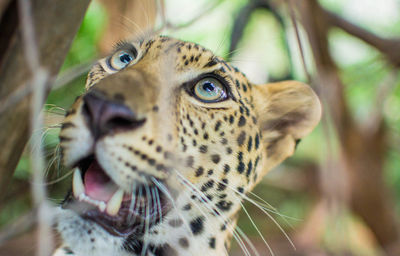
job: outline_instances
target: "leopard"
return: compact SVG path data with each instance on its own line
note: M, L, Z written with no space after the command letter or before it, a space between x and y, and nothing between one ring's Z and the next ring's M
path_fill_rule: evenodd
M317 95L309 85L298 81L286 81L257 84L252 84L240 70L199 44L159 35L118 42L113 52L95 63L88 74L84 93L78 96L66 114L59 134L62 162L72 173L72 185L60 208L55 225L62 242L53 255L97 256L102 255L125 256L181 256L228 255L233 238L240 243L241 239L235 228L243 200L270 170L294 153L297 143L317 126L321 117L321 104Z

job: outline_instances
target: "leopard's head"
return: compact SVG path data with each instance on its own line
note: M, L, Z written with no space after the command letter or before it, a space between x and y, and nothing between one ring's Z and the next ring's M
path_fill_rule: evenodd
M161 36L148 39L128 42L119 45L113 54L97 62L89 73L85 93L76 100L67 114L60 133L63 164L74 169L72 191L66 198L57 226L67 250L74 255L226 255L243 197L254 187L267 172L294 152L296 141L311 132L319 121L321 112L320 102L310 87L300 82L291 81L261 85L254 85L237 69L199 45Z

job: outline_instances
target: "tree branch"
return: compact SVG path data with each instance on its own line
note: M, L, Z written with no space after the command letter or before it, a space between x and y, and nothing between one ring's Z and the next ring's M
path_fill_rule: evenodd
M358 38L377 49L386 56L386 57L395 67L400 67L400 38L383 38L365 29L360 27L337 15L321 7L321 11L324 16L326 21L329 25L337 27L354 36Z

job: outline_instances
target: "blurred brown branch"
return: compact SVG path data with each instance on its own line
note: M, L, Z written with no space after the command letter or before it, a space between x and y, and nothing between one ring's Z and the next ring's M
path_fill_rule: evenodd
M386 40L372 34L323 9L316 0L289 2L296 7L302 24L308 36L316 67L316 76L314 81L318 86L322 99L328 107L325 111L325 115L330 113L339 138L341 157L336 164L337 168L329 168L325 184L329 184L333 182L342 180L346 182L347 196L336 198L346 205L347 199L352 210L363 219L367 226L371 229L380 245L388 255L399 255L400 251L399 244L399 227L396 219L390 194L385 186L382 175L383 174L384 156L387 147L385 138L387 131L384 124L383 119L376 120L376 130L372 133L354 120L344 94L344 86L338 74L338 69L330 54L328 38L328 33L332 25L338 26L353 35L371 44L380 50L393 64L398 65L397 52L393 55L393 50L398 48L397 40ZM335 186L329 186L330 192L337 195L343 194L343 187L339 183ZM390 46L391 52L386 48ZM331 172L335 176L333 180ZM341 172L342 168L345 172Z
M351 35L360 39L374 47L378 50L395 66L400 67L400 38L384 38L377 35L359 26L354 24L343 18L325 9L321 9L321 15L325 16L325 21L330 25L335 26L343 30Z
M85 13L90 0L76 0L56 2L49 0L33 0L32 5L32 16L38 53L37 58L42 66L47 70L50 77L55 77L61 66ZM1 103L17 91L24 91L23 87L35 83L32 79L32 70L39 68L37 63L31 61L24 53L24 41L21 35L21 26L16 18L20 17L17 6L17 0L9 1L9 3L2 13L0 37L0 95ZM23 93L21 97L15 104L4 111L0 116L0 126L3 130L0 134L0 142L3 148L0 158L0 200L5 195L16 165L24 148L29 136L29 128L31 104L31 94ZM47 95L49 90L45 89L43 97ZM42 102L36 107L41 108L44 98L42 98ZM27 48L28 53L32 54L32 49ZM29 65L26 65L27 60Z

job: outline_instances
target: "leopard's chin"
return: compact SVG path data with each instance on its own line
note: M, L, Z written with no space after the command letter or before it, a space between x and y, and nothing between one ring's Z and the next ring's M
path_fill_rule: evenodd
M95 156L91 155L78 162L74 171L72 186L72 193L69 193L63 203L62 208L72 210L84 219L95 222L109 233L115 236L125 237L133 235L140 236L147 230L158 223L167 214L171 207L166 197L163 192L164 188L163 182L156 179L151 179L152 184L136 184L132 191L125 191L114 182L106 173L97 160Z

